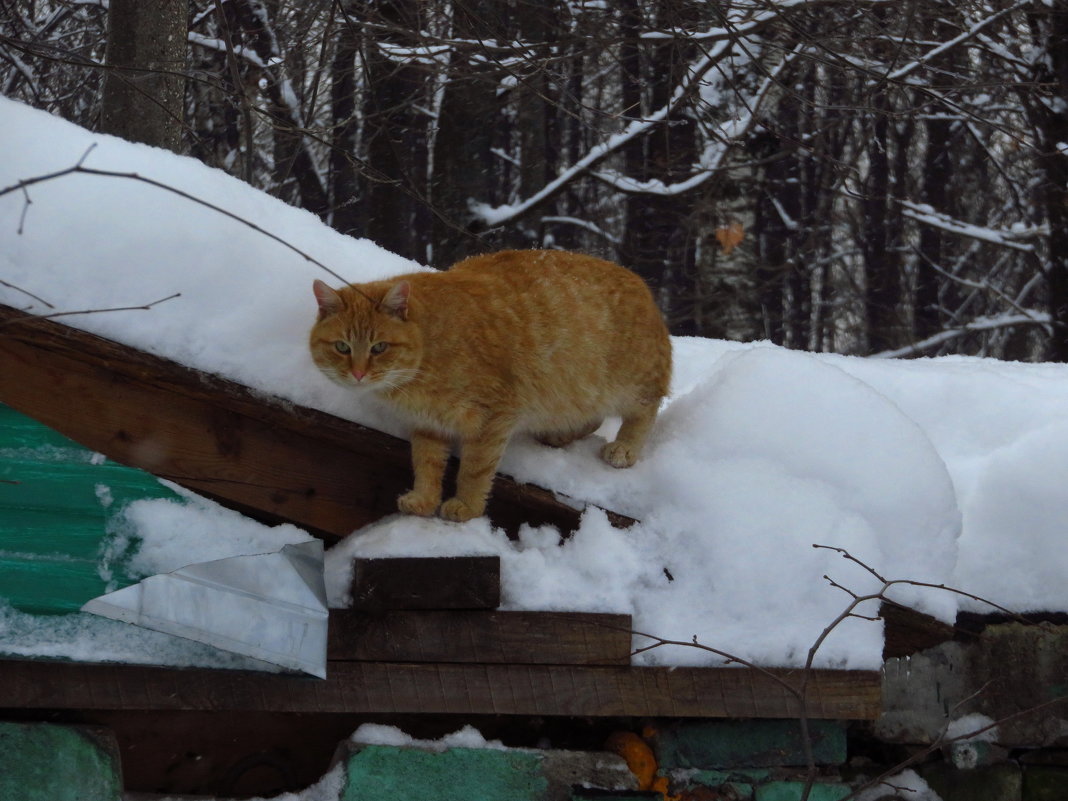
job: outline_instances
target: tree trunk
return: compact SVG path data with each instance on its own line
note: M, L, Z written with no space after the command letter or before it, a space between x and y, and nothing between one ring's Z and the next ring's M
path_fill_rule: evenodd
M473 199L493 203L497 198L493 151L494 133L499 127L497 91L501 71L491 61L484 65L474 64L470 53L456 48L452 53L439 113L430 186L431 198L435 213L432 231L433 265L444 268L480 249L480 239L468 229L472 219L468 205ZM453 37L459 41L505 41L506 26L500 15L506 11L505 5L488 0L472 0L457 6L453 22Z
M108 35L105 57L108 66L103 89L100 131L130 140L181 152L184 114L185 76L187 46L188 0L161 0L151 4L132 0L111 0L108 15Z
M273 65L262 71L263 86L273 124L276 153L274 178L277 191L282 195L284 185L291 179L295 181L300 206L323 218L328 212L326 189L309 150L307 142L302 132L298 109L293 106L296 95L287 85L286 73L268 11L259 0L241 0L231 3L244 36L263 63Z
M894 249L897 244L891 234L890 204L891 182L891 130L888 99L881 92L872 99L874 117L871 137L868 145L869 167L862 204L863 221L862 246L866 278L865 306L869 352L876 353L902 345L901 289L900 256Z
M357 201L359 186L355 163L358 138L358 126L356 114L356 62L361 45L361 30L349 16L339 26L335 41L335 51L331 66L331 82L332 146L329 157L330 167L331 226L344 234L358 235L363 227Z
M1047 59L1035 59L1041 73L1037 77L1039 85L1046 84L1049 94L1032 104L1032 114L1035 119L1039 143L1038 167L1041 184L1040 189L1050 231L1048 250L1047 281L1052 330L1048 357L1061 362L1068 362L1068 153L1064 150L1068 141L1068 55L1065 45L1068 40L1068 0L1054 0L1048 10L1039 12L1046 18L1038 25L1045 35L1044 47Z
M690 229L693 199L685 194L663 195L641 193L629 196L626 205L626 226L623 249L626 264L655 288L672 332L678 334L696 334L693 307L693 292L689 285L695 273L695 235ZM640 181L655 178L667 185L690 177L697 156L696 125L692 114L676 114L646 134L642 162L638 163L638 143L626 155L630 176ZM649 65L652 87L650 108L664 107L684 74L695 48L691 42L671 43L654 45ZM686 0L658 0L656 24L663 29L684 28L692 23L698 9ZM641 104L623 109L627 116L641 116ZM623 101L633 103L634 91L633 87L624 90ZM628 73L623 80L634 80Z
M373 0L364 4L365 18L383 26L386 30L371 37L364 37L364 62L367 87L363 101L364 141L367 159L377 173L367 181L362 210L366 223L365 235L384 248L405 257L422 261L427 259L426 245L419 234L428 228L421 221L426 211L423 201L426 191L427 161L427 118L419 106L426 102L424 73L419 67L393 59L377 45L376 40L398 45L416 45L415 33L419 30L418 3L413 0Z
M556 3L547 1L535 4L516 4L515 20L518 37L535 56L535 61L528 67L523 68L515 93L516 124L519 143L519 197L531 197L549 182L552 172L550 165L552 150L549 139L550 103L550 81L544 66L551 55L549 43L558 25ZM508 243L521 247L541 244L543 237L542 225L525 227L515 241Z

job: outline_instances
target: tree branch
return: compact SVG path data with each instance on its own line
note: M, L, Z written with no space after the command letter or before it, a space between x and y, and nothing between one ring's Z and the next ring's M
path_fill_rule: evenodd
M137 181L171 193L184 199L217 212L278 243L292 252L318 267L342 283L348 283L343 277L323 263L290 243L253 222L210 202L197 197L185 191L137 173L107 170L85 167L83 163L88 151L76 165L50 173L21 180L17 183L0 190L0 197L16 191L24 191L30 186L55 180L74 174L80 174Z

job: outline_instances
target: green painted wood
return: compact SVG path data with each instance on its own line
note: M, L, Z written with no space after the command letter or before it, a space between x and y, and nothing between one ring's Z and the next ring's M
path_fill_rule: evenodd
M359 801L363 799L432 798L441 801L544 801L548 796L549 783L541 769L541 755L526 751L465 748L452 748L439 753L412 748L368 745L359 748L345 763L346 781L341 797L345 801Z
M102 551L125 505L140 498L175 498L179 497L148 473L111 462L27 416L0 403L0 601L23 611L47 615L77 611L86 600L135 580L119 570L112 570L112 588L101 575Z
M122 797L122 782L117 744L113 735L106 730L39 723L28 724L0 722L0 799L17 801L119 801Z
M800 766L807 762L798 722L792 719L777 720L720 720L679 722L659 728L652 738L652 746L661 768L680 769L715 769L775 767L787 765ZM846 760L846 739L845 724L832 720L809 720L809 743L815 763L821 765L841 765Z

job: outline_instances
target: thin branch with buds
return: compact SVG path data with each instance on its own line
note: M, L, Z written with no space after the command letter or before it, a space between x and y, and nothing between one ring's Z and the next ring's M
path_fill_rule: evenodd
M163 303L180 297L181 293L177 292L170 295L145 304L76 310L61 311L42 315L35 315L9 320L1 325L31 324L38 321L52 319L69 316L140 310L150 310ZM5 282L0 282L19 291L26 291ZM46 304L51 308L51 304Z
M217 205L178 188L134 172L126 172L86 167L83 163L96 145L92 145L75 165L58 171L21 180L10 186L0 189L0 197L14 192L23 191L29 203L29 197L26 191L31 186L56 180L75 174L79 174L136 181L152 186L219 213L241 224L274 241L323 270L336 279L344 283L348 283L343 277L323 263L284 239L253 222Z

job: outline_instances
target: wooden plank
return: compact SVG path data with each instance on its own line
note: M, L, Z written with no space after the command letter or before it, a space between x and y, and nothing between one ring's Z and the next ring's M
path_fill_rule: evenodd
M367 611L455 609L496 609L500 603L500 557L487 555L482 556L369 558L357 558L353 560L352 608Z
M269 711L282 712L388 714L468 714L594 717L680 717L795 718L799 712L796 698L765 672L737 668L690 668L512 665L412 664L369 662L330 662L327 680L251 672L8 660L0 662L0 707L9 709ZM874 719L880 713L881 675L877 672L815 670L810 677L808 715L815 719ZM802 670L775 670L772 675L797 687Z
M270 522L290 521L324 537L339 537L396 510L394 499L411 485L407 442L332 416L255 393L241 385L63 325L0 305L0 400L119 462L144 469ZM568 533L577 527L581 513L546 490L498 475L488 512L494 523L514 533L522 523L551 524ZM620 526L632 525L633 520L611 512L610 518Z
M482 612L472 611L396 611L378 615L348 610L332 610L330 616L329 659L335 661L422 662L449 663L591 665L629 665L631 650L630 615L507 611Z
M947 624L928 615L909 608L889 603L881 603L879 615L884 619L884 638L883 659L908 656L917 652L953 639L955 635L954 626Z

